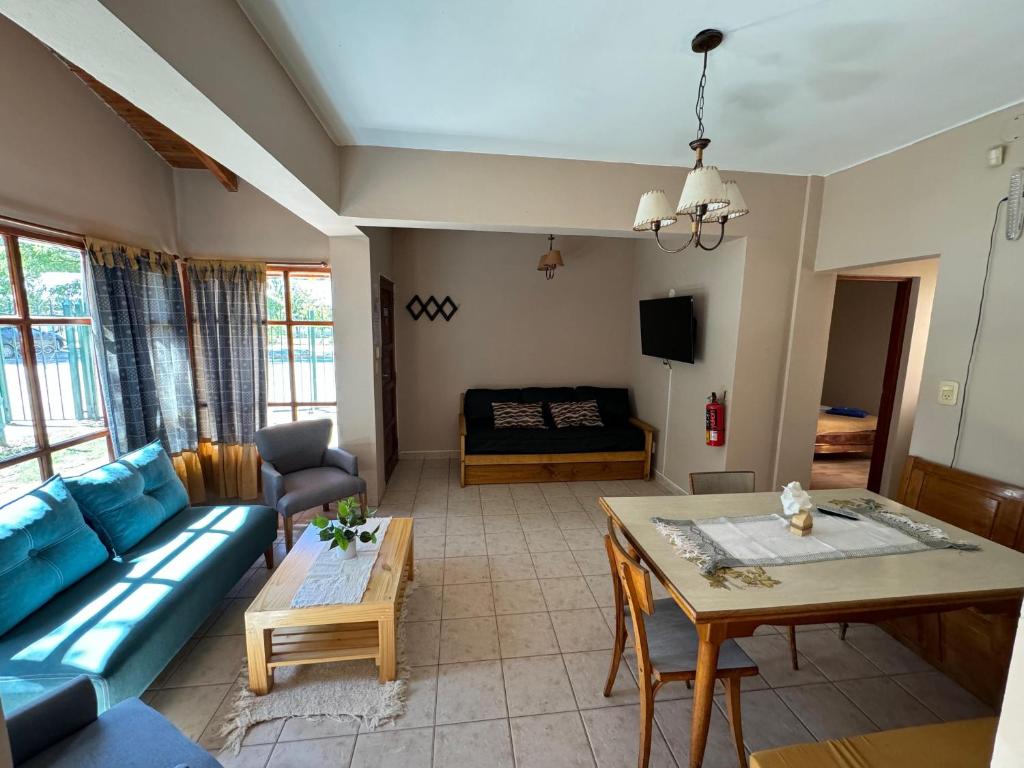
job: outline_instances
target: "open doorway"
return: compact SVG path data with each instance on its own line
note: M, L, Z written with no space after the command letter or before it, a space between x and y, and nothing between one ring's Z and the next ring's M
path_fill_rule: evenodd
M840 275L837 280L811 474L811 488L867 488L877 492L881 490L882 478L901 370L913 282L910 278L896 277Z

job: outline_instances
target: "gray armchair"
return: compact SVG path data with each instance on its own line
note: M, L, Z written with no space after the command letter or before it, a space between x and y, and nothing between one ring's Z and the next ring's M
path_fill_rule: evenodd
M366 508L366 482L358 476L358 462L354 455L342 449L327 447L332 426L329 419L287 423L266 427L256 432L255 441L262 460L261 474L265 504L276 509L282 518L285 535L286 550L290 550L293 542L293 514L321 505L326 510L330 502L357 495L364 512Z
M9 715L7 720L13 768L132 768L222 768L222 764L186 737L168 720L138 699L124 700L102 714L98 714L95 688L86 676L79 676Z

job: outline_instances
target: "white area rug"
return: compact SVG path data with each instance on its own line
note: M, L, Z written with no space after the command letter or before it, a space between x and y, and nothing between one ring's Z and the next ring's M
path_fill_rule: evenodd
M262 696L255 695L248 688L247 672L242 672L241 685L221 733L226 737L224 748L237 755L248 730L261 723L283 718L300 717L315 721L356 719L368 728L373 729L405 713L409 670L405 650L405 623L410 597L415 588L414 583L408 581L401 616L396 629L397 680L382 684L377 681L377 668L373 660L290 666L276 668L272 692Z

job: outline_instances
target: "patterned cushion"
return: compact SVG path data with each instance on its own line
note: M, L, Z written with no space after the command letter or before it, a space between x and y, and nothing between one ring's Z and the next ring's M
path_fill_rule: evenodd
M549 408L555 424L558 428L583 426L588 427L604 427L603 422L601 418L596 399L579 402L569 402L549 403Z
M38 488L0 508L0 636L48 602L58 593L71 586L109 559L108 553L96 534L87 526L78 506L61 478L57 476Z
M494 402L492 406L495 429L512 428L537 428L544 429L546 426L543 415L543 403L524 403Z

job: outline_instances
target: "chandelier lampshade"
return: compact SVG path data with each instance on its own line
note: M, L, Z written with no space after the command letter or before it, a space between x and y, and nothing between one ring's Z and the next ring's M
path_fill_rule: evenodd
M677 218L673 211L664 190L651 190L642 195L639 202L633 227L633 231L646 231L668 226L676 222Z
M708 222L717 222L723 220L730 220L749 213L749 209L740 191L737 183L733 181L725 181L724 185L729 202L728 206L713 210L709 210L703 217L703 221Z
M634 231L652 231L659 248L668 253L678 253L691 246L707 251L715 250L724 242L726 225L729 220L750 213L735 181L724 182L716 165L704 166L703 157L712 140L705 135L704 114L705 92L707 77L708 54L723 42L726 35L719 29L704 29L696 34L691 42L691 50L701 56L703 61L694 111L697 121L696 138L688 143L695 154L692 169L686 176L681 194L674 213L663 190L653 190L641 195L633 227ZM689 240L678 248L669 248L661 241L660 230L683 217L688 217L691 223ZM718 225L717 238L708 236L708 230L714 224Z
M545 273L545 277L549 280L554 277L556 269L560 267L565 267L560 250L554 249L553 245L554 239L554 235L548 235L549 247L547 252L542 255L538 264L537 270Z
M689 215L701 213L701 206L705 206L704 212L714 211L726 207L730 201L727 195L725 186L720 176L718 169L714 166L696 167L688 173L683 188L676 211L677 215Z

